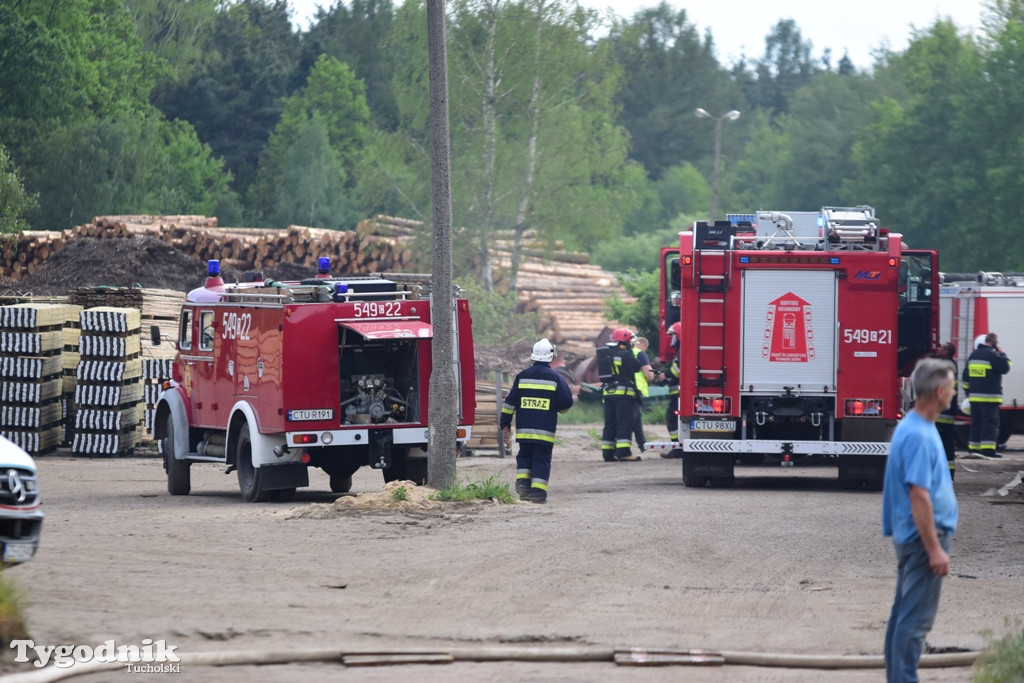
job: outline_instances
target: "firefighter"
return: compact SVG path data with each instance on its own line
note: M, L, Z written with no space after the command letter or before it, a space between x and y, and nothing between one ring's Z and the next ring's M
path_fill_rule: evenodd
M634 374L639 395L635 408L633 427L633 433L640 452L644 450L646 441L643 429L643 402L649 395L649 381L653 381L655 376L648 356L646 352L650 341L645 337L639 337L634 334L631 344L634 355L641 364L641 371Z
M994 333L990 332L975 339L976 349L970 354L963 372L962 385L969 398L971 421L968 447L971 452L992 458L999 458L996 449L999 430L999 412L1002 401L1002 376L1009 371L1011 363L1006 354L998 346L998 336Z
M636 373L644 370L631 350L632 332L626 328L619 328L613 331L611 340L603 351L610 359L610 374L603 387L602 392L604 404L604 426L601 445L603 459L608 462L621 461L638 461L642 458L631 453L632 432L634 423L635 409L639 399L639 394L636 384Z
M505 437L509 434L513 416L516 420L516 440L519 445L515 489L520 499L542 504L547 502L548 487L558 414L568 411L573 405L572 392L564 378L550 366L557 348L547 339L540 339L533 347L531 359L535 362L516 376L512 388L503 404L500 425Z
M941 438L947 460L951 479L955 477L955 430L956 416L960 413L957 399L957 395L955 391L949 405L945 407L936 419L936 426ZM955 358L956 348L952 342L947 341L942 344L935 357L950 364L954 377L957 378L959 374Z
M667 384L669 392L665 415L665 424L669 434L670 441L677 442L678 436L679 417L678 419L680 360L681 347L679 338L681 327L681 322L675 322L668 330L671 340L671 345L674 352L672 361L668 368L659 375L659 383ZM666 453L661 454L661 458L682 458L682 449L674 449Z

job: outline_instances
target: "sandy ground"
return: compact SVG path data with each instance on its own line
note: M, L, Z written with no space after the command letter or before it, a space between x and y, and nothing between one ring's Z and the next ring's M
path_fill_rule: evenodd
M671 681L878 681L879 670L805 670L747 667L621 667L611 663L485 662L360 668L313 664L218 668L189 666L188 654L228 650L264 651L331 647L347 651L531 646L606 650L633 647L828 655L879 655L894 584L892 543L880 534L880 494L841 490L833 467L738 467L736 487L725 490L684 488L679 461L649 457L638 463L602 463L594 425L559 429L548 504L361 507L350 500L338 506L319 470L292 503L244 504L234 478L215 465L193 465L192 496L167 496L162 465L154 458L90 459L50 456L38 459L46 518L41 549L32 563L10 570L29 600L29 629L37 644L139 643L145 638L166 640L182 658L181 673L190 681L350 680ZM1000 636L1011 628L1006 619L1024 615L1024 485L996 494L1024 468L1024 451L1013 451L1001 460L963 460L956 479L961 515L939 616L928 642L938 648L981 649L988 631ZM477 482L494 475L512 485L515 460L483 456L459 459L459 478ZM380 493L381 473L364 469L355 476L354 493ZM969 668L923 670L924 681L969 681ZM83 681L111 680L109 673L81 677Z

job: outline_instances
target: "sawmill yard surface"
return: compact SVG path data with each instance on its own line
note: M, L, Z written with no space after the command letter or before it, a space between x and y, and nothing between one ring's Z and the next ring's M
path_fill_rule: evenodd
M418 491L404 507L382 492L381 473L364 468L356 474L353 494L366 497L357 503L332 493L319 470L291 504L242 504L234 475L215 465L193 465L193 495L170 497L158 457L75 458L62 451L37 458L46 516L40 549L33 561L8 572L26 597L29 633L38 645L99 645L110 638L127 645L162 639L181 656L188 681L393 681L814 681L877 681L879 669L805 670L743 666L648 667L599 662L492 662L366 667L319 663L217 668L187 664L195 653L333 648L351 653L502 648L563 648L575 652L633 647L811 655L880 655L894 585L895 563L891 542L880 535L880 494L840 489L834 467L740 467L732 490L684 488L679 461L648 457L638 463L603 463L597 446L600 424L559 428L548 505L428 504ZM1009 486L1024 468L1024 438L1014 437L1003 460L963 460L956 481L962 521L952 544L952 570L929 642L935 648L975 650L986 646L986 631L998 636L1021 627L1005 620L1022 615L1024 486ZM188 291L203 281L204 264L157 239L142 237L126 240L73 239L24 280L0 282L0 293L65 295L74 288L103 285ZM465 482L514 479L515 459L483 456L458 459L458 477ZM969 681L969 667L923 670L922 681ZM308 277L312 271L280 268L265 273L276 280ZM0 658L0 671L16 669L9 652ZM648 439L666 439L663 426L651 426ZM109 672L77 678L94 682L111 680ZM494 356L524 358L525 348Z
M427 504L418 491L402 506L383 492L381 473L364 468L355 475L352 496L331 495L325 475L311 471L312 486L288 503L247 504L240 501L235 476L212 464L192 465L192 495L171 497L159 459L40 457L38 463L47 516L40 550L33 561L8 572L27 597L29 633L37 644L139 643L148 638L176 646L188 681L557 681L677 681L864 682L880 680L879 669L804 670L742 666L616 666L611 660L575 663L514 661L363 667L318 663L223 668L189 665L190 654L231 651L299 653L310 648L330 648L356 655L365 653L484 651L490 648L560 648L591 652L633 647L808 655L880 655L896 574L892 544L880 534L880 493L841 490L832 467L740 466L732 489L693 489L682 486L679 461L651 457L635 463L604 463L596 442L599 424L559 428L548 504ZM1024 467L1016 436L1003 460L963 460L955 482L962 514L937 622L927 642L938 649L984 648L986 630L1001 635L1014 627L1004 620L1021 614L1024 559L1020 553L1024 511L1021 486L999 493ZM515 458L471 457L458 460L458 476L465 481L514 481ZM922 681L969 681L969 667L924 670ZM113 679L108 672L75 679L94 683ZM666 437L653 425L648 438Z

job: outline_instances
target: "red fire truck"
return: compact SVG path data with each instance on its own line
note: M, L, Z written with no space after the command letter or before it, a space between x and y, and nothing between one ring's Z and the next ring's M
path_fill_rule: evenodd
M428 434L428 382L431 369L431 302L428 276L382 275L333 278L323 272L315 279L290 282L257 281L224 285L213 261L205 286L191 291L181 309L173 378L161 394L154 418L155 436L162 444L170 494L189 494L191 464L214 461L236 471L243 500L288 499L298 487L309 486L308 467L320 467L329 475L332 492L348 491L353 473L363 465L384 470L384 480L408 479L425 483ZM459 389L459 441L468 438L475 411L474 364L470 313L466 299L455 299L455 356L452 360Z
M942 273L940 289L940 342L953 341L958 349L957 360L961 373L970 353L974 350L976 338L991 331L999 334L999 345L1013 361L1024 359L1024 273L983 272L974 273ZM1010 435L1024 433L1024 375L1018 370L1011 370L1003 379L1003 403L1001 407L998 443L1005 444ZM965 398L961 392L957 400Z
M761 212L712 223L696 222L691 231L680 233L680 247L662 250L662 332L676 320L681 321L680 349L679 442L647 444L653 450L683 449L683 479L687 486L731 486L736 462L762 462L768 457L788 466L811 457L836 461L840 480L876 488L881 484L889 438L903 410L900 374L907 375L918 358L938 347L938 265L936 252L906 250L900 235L881 228L871 207L825 207L819 212ZM664 337L660 349L672 351Z

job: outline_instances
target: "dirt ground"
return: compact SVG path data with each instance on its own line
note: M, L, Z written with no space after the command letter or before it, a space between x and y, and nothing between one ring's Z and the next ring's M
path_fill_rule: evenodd
M319 470L292 503L244 504L234 478L215 465L193 464L192 495L172 498L166 492L163 468L156 458L97 459L45 456L38 460L46 517L40 551L32 562L9 571L27 597L30 634L37 644L140 643L146 637L176 646L187 681L393 680L430 681L878 681L880 670L802 670L745 666L625 667L609 662L466 662L359 668L320 663L215 668L189 665L189 655L220 651L302 650L327 647L353 652L428 648L441 652L497 646L600 650L623 647L819 655L879 655L895 580L892 544L880 534L880 493L841 490L832 467L741 467L732 490L684 488L679 461L650 457L636 463L603 463L595 440L599 425L560 428L548 504L425 505L418 490L407 506L358 504L359 497L333 495ZM975 650L1012 627L1005 620L1024 615L1024 485L998 492L1024 469L1024 451L1014 450L1001 460L963 460L955 480L961 515L938 619L928 641L933 648ZM459 478L513 482L515 459L480 456L458 460ZM383 502L381 473L365 469L356 474L353 493ZM969 681L970 670L963 667L922 670L922 681ZM79 677L82 681L110 681L110 672Z

